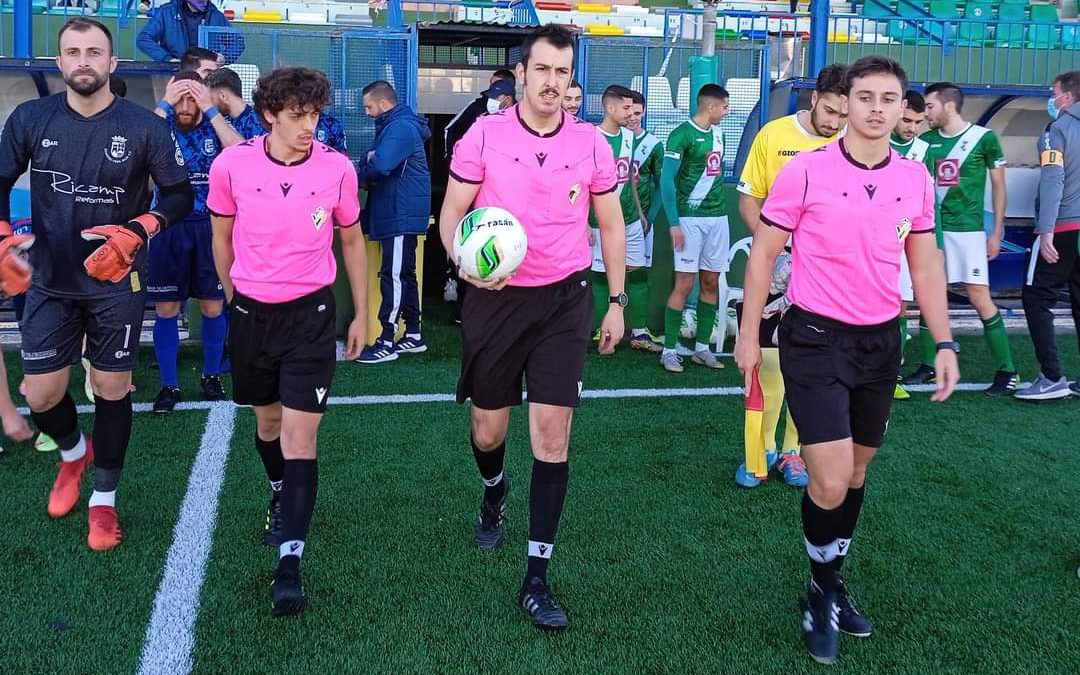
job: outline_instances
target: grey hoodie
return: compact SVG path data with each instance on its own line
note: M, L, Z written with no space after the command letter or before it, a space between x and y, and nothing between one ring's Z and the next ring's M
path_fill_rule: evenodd
M1068 223L1080 223L1080 104L1074 104L1060 113L1039 138L1038 147L1041 167L1038 190L1038 213L1036 223L1036 232L1041 235L1054 231L1056 225Z

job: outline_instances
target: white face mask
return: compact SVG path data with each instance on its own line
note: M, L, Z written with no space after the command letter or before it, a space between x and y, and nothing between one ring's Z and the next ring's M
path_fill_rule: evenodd
M493 99L489 98L486 103L487 111L489 114L493 114L501 110L501 105L498 99Z

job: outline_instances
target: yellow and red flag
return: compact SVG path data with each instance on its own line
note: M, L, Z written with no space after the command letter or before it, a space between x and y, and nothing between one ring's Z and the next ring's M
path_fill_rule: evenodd
M762 480L767 479L768 471L766 456L765 438L763 433L764 403L764 397L759 378L758 370L756 367L752 373L750 386L745 394L744 443L746 468L747 472Z

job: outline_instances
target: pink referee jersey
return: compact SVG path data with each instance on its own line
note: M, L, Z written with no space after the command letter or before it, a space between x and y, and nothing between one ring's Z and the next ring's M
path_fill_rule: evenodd
M210 167L208 205L213 214L235 217L232 239L235 256L230 275L237 292L261 302L272 303L288 302L332 284L336 276L336 265L332 248L334 225L349 227L358 223L360 210L355 169L346 156L317 141L306 159L291 165L285 165L271 158L266 148L267 136L261 136L225 149Z
M876 167L866 167L847 154L842 138L815 151L800 153L780 172L762 210L761 221L792 233L792 273L788 294L792 302L805 310L852 325L876 325L896 318L899 312L898 278L906 237L912 234L934 234L934 189L924 165L904 158L891 149L888 157Z
M540 286L557 282L590 266L591 256L586 227L591 196L613 191L617 183L614 157L609 145L596 127L563 113L559 128L543 136L526 126L516 105L498 113L478 118L454 149L450 173L458 181L481 185L474 207L498 206L512 212L524 226L528 239L528 250L525 260L509 284L515 286Z

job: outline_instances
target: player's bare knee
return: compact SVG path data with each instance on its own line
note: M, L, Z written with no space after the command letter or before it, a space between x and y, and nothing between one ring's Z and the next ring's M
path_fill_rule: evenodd
M831 476L819 476L815 478L812 473L808 488L811 499L820 507L827 510L837 508L845 501L850 483L850 474Z
M717 273L703 270L699 274L700 295L704 298L715 300L719 290L719 279Z
M483 452L491 451L498 447L505 440L506 430L505 428L488 420L477 420L475 417L472 422L472 439L476 446Z
M215 318L221 315L223 311L223 302L219 300L199 300L200 311L203 316L209 318Z
M107 372L91 369L91 382L95 395L109 401L119 401L129 394L131 382L131 372Z
M260 438L268 441L276 439L281 436L281 423L282 419L280 406L262 406L256 409L256 419L257 433Z
M536 434L533 439L533 452L534 458L544 462L554 463L567 461L568 453L568 434L555 432L549 435L543 434Z
M282 454L285 460L311 460L316 459L317 455L316 448L316 435L307 433L287 432L282 434L281 439Z
M177 316L179 314L180 306L180 302L159 302L155 304L155 312L156 316L165 319L170 319Z
M24 395L30 409L35 412L43 412L51 409L58 405L63 398L66 391L65 387L52 386L49 382L35 382L32 378L27 377Z

